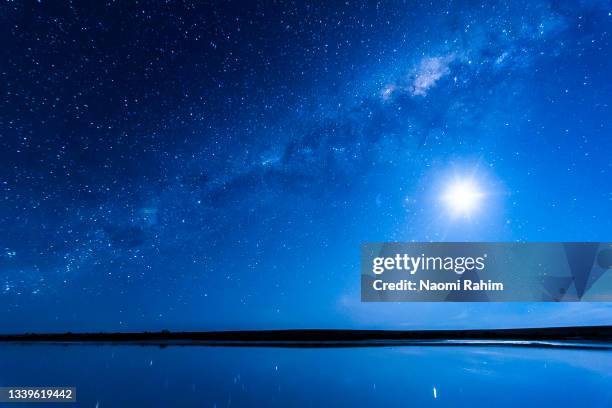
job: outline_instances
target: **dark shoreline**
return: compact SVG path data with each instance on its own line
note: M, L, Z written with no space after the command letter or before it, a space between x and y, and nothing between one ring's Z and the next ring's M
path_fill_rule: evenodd
M166 331L154 332L114 333L110 332L92 333L41 333L7 334L0 335L0 343L123 344L152 345L191 345L304 347L351 347L409 345L445 346L452 345L497 345L547 347L598 348L612 348L612 326L574 326L568 327L464 330L350 330L318 329L191 332L174 332Z

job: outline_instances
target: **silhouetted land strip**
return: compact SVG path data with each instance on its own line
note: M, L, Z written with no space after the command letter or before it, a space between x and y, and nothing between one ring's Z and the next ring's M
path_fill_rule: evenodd
M212 345L235 346L314 347L350 347L404 345L492 345L499 344L515 346L596 348L612 348L612 326L575 326L571 327L500 329L462 330L411 330L407 331L389 330L330 330L320 329L286 330L229 331L189 332L172 332L164 330L160 332L110 333L33 333L0 335L0 342L33 343L131 344L144 345Z

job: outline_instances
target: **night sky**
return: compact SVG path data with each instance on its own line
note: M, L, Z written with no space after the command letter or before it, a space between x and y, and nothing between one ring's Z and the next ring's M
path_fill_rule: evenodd
M183 330L287 328L386 328L489 327L612 323L612 304L595 304L364 304L360 302L359 243L373 241L612 241L612 6L609 1L476 3L472 2L254 2L40 2L8 1L0 4L0 331ZM468 180L478 187L479 203L469 214L452 212L441 198L453 180Z

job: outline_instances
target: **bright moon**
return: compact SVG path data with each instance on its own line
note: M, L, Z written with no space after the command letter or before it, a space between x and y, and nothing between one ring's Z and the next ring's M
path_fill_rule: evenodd
M484 195L478 185L472 180L467 179L465 180L456 180L450 184L448 186L442 198L442 199L452 214L460 216L469 216L480 207L481 201Z

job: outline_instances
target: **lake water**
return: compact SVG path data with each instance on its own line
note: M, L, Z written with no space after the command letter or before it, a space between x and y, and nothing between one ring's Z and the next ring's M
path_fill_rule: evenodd
M306 349L186 346L165 347L117 345L32 345L0 344L0 386L76 386L77 404L46 404L42 406L127 407L242 407L247 406L270 407L377 406L386 407L612 407L612 351L550 348L494 347L490 346L436 347L420 346Z

